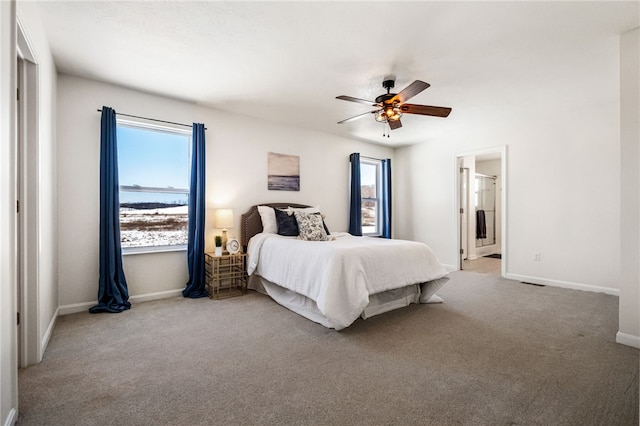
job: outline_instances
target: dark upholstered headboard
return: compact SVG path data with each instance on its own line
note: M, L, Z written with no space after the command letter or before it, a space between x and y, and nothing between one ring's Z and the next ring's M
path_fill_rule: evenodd
M241 243L245 250L251 237L263 231L262 222L258 210L258 205L254 205L245 213L241 215ZM289 207L302 208L311 207L307 205L292 203L263 203L259 205L277 208L285 208Z

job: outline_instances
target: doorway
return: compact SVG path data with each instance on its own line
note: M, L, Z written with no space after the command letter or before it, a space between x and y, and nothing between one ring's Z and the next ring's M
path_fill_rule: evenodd
M456 207L457 239L458 243L459 269L505 276L506 269L506 146L460 153L456 157L457 185Z

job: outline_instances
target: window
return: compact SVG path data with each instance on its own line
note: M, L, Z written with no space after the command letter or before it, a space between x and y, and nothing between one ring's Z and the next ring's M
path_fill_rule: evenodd
M117 126L120 211L121 245L125 252L132 248L150 247L154 248L172 246L176 248L187 244L190 155L190 147L191 131L145 125L118 120Z
M380 235L381 233L381 176L381 161L365 159L361 160L361 191L362 213L362 235Z

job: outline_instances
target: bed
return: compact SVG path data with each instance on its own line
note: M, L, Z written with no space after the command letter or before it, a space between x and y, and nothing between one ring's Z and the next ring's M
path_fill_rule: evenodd
M273 208L280 216L285 209L292 217L294 209L299 220L304 221L304 211L310 215L320 210L310 206L291 203L267 203L251 207L241 218L241 242L247 253L247 271L249 275L249 288L269 296L281 305L305 317L326 327L338 330L346 328L359 318L364 319L415 303L431 303L441 301L435 294L448 280L447 272L428 245L419 242L368 237L355 237L343 232L331 232L328 241L304 240L292 235L284 236L274 233L273 226L260 213ZM304 235L302 225L299 232Z

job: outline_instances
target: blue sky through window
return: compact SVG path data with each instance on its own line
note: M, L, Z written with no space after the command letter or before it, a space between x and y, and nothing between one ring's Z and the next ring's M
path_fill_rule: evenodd
M192 137L188 134L167 132L153 129L130 127L119 123L117 128L118 150L119 184L127 186L155 187L166 188L170 187L185 189L189 189L189 142ZM139 202L156 202L186 204L187 200L186 194L142 192L132 192L120 190L120 203Z

